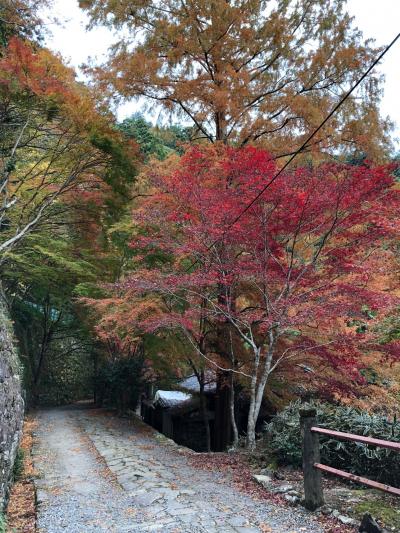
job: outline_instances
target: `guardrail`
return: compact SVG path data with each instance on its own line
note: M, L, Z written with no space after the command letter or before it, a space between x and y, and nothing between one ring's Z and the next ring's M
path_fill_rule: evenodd
M316 409L311 408L300 410L300 417L302 436L303 467L304 483L304 504L307 509L314 510L324 504L324 500L322 482L322 472L333 474L352 481L366 485L373 488L378 489L400 497L400 489L331 467L321 464L320 457L319 435L329 436L339 440L344 440L382 447L392 450L400 452L400 442L387 441L359 435L341 432L317 427Z

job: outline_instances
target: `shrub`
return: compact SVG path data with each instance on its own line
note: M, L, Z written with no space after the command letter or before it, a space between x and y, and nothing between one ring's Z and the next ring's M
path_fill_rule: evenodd
M25 454L23 449L19 448L14 462L13 471L13 477L14 481L18 481L22 478L24 471L24 460ZM1 529L0 532L1 533Z
M398 485L400 477L400 459L399 452L364 444L345 441L341 441L320 436L321 459L324 464L386 483ZM400 442L400 424L397 420L389 421L387 417L377 414L372 414L350 407L315 402L311 405L317 409L318 425L326 428L393 441ZM267 444L276 457L280 464L289 464L300 467L302 462L299 411L304 405L297 401L291 403L283 410L269 423L265 424L265 435Z
M110 361L104 362L100 369L96 378L96 391L97 401L100 405L104 403L116 407L121 414L127 409L134 410L138 403L139 397L143 387L142 378L143 358L134 356L132 357L123 358Z
M1 513L0 514L0 533L6 533L7 529L7 524L5 516Z

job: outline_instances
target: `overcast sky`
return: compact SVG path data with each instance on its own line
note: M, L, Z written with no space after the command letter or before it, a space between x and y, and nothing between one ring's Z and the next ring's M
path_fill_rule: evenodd
M51 15L57 16L63 24L62 28L53 24L49 24L52 36L48 38L47 45L54 50L60 52L76 69L90 57L99 59L104 58L108 47L114 40L112 32L104 28L97 28L90 31L85 30L87 19L78 6L77 0L54 0L54 4L51 10ZM364 33L365 37L376 39L377 45L387 45L400 30L400 0L348 0L348 7L350 12L355 18L355 23ZM389 52L379 68L386 76L385 91L382 103L382 114L391 118L396 124L395 137L400 138L400 40ZM118 108L118 117L122 118L136 109L138 104L128 104ZM399 141L396 146L400 149Z

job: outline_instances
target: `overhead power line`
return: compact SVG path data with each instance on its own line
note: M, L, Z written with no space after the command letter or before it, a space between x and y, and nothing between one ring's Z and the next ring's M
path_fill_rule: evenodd
M233 220L232 220L224 231L222 236L215 240L212 244L208 246L207 251L217 244L218 244L223 237L240 219L260 198L264 193L276 180L299 154L306 148L308 144L338 110L349 97L357 88L379 62L394 45L400 37L400 33L398 33L394 39L384 49L381 53L358 80L334 107L326 117L320 124L307 138L303 143L294 153L281 168L266 184L259 192ZM199 260L195 260L187 270L191 269Z

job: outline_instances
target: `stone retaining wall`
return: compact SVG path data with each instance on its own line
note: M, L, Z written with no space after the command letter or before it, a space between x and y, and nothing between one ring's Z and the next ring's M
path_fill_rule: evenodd
M0 300L0 512L6 502L11 481L14 461L17 453L22 430L24 411L24 401L22 395L20 372L18 357L16 352L12 330L12 326L9 320L4 303Z

